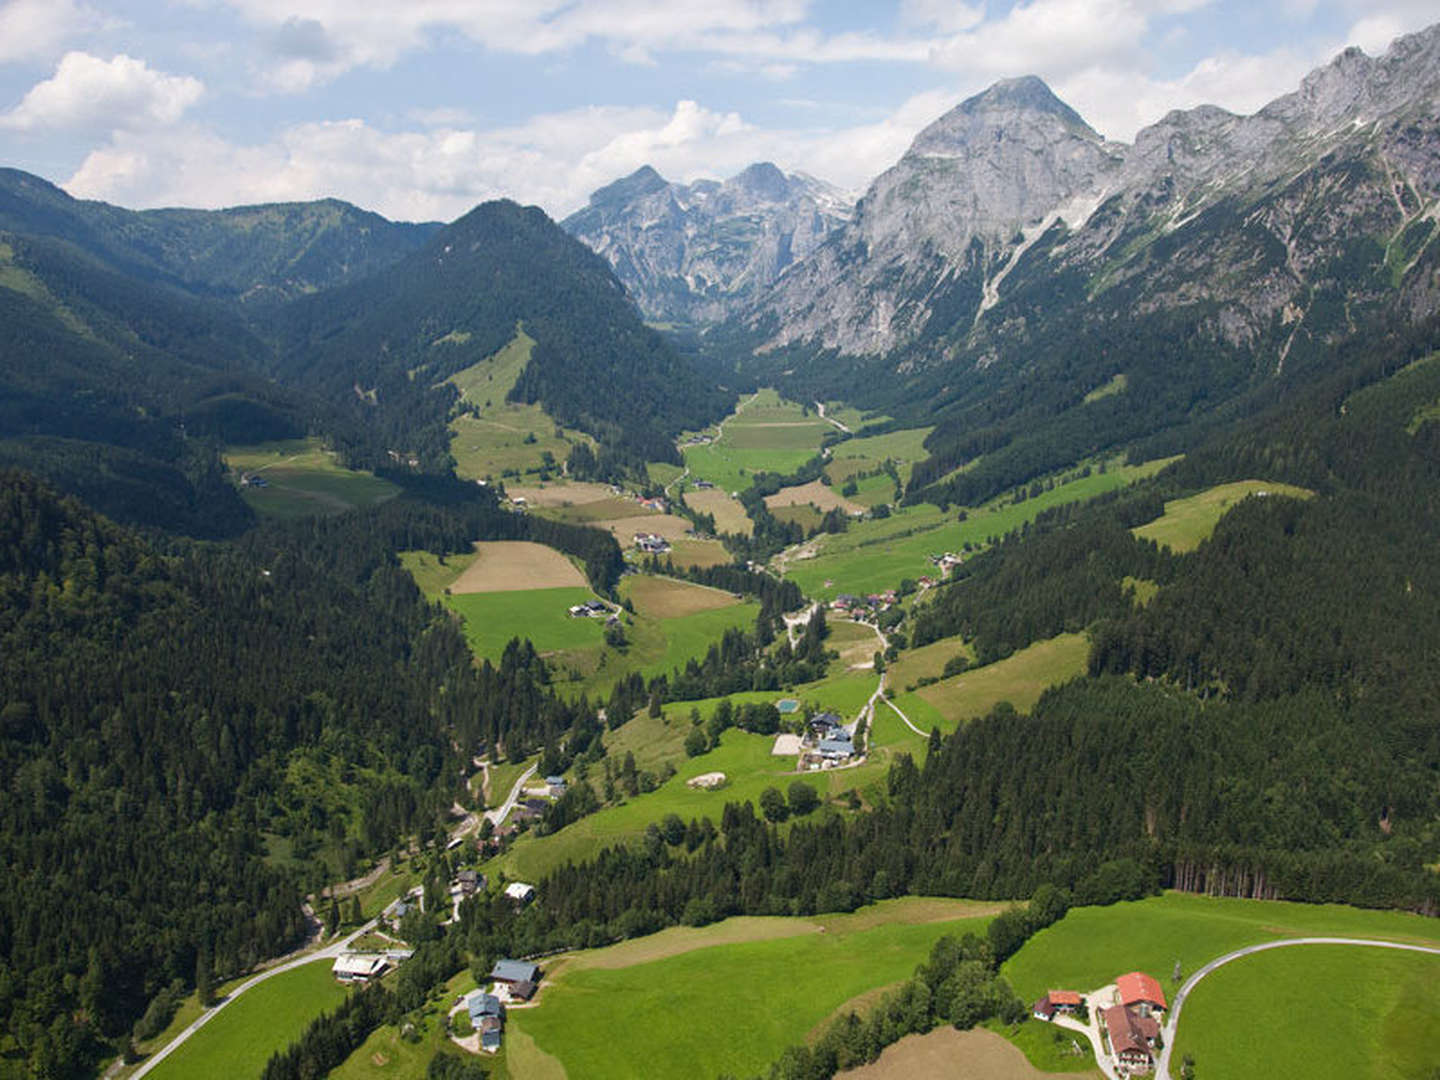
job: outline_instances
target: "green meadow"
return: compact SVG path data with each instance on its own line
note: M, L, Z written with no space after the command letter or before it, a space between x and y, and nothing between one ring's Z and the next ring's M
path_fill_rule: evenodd
M1171 977L1178 960L1183 978L1216 957L1242 947L1278 938L1317 935L1377 938L1433 945L1440 944L1440 924L1421 916L1389 911L1374 911L1342 906L1215 898L1172 892L1145 900L1071 910L1062 921L1034 935L1001 971L1024 1000L1033 1000L1049 989L1093 990L1111 982L1116 975L1139 969L1157 977L1169 996L1178 987ZM1182 1032L1190 1018L1188 1005L1181 1021Z
M1176 459L1155 460L1138 466L1110 465L1104 473L1093 470L1090 475L1055 484L1053 489L1017 503L1007 496L976 509L966 510L963 522L956 511L943 512L929 504L902 508L888 518L852 524L846 533L818 536L805 546L815 552L814 558L789 558L783 572L809 595L830 599L841 593L868 594L897 586L902 579L939 575L928 556L963 551L966 544L979 548L1030 521L1044 509L1090 498L1127 485L1155 473Z
M887 458L894 462L902 484L907 483L914 463L928 456L923 444L934 428L928 427L901 430L880 435L849 439L833 447L832 460L825 470L837 486L856 472L868 472L881 468ZM887 490L893 490L893 481L883 473L880 478L871 478L872 483L880 481Z
M398 557L403 568L409 572L424 595L432 601L442 601L447 588L453 583L460 574L474 562L477 556L475 552L437 556L429 551L400 551Z
M343 513L353 509L371 506L393 497L400 491L397 486L368 472L349 470L340 465L335 454L323 448L317 438L228 447L223 455L230 468L246 475L263 477L266 487L246 486L241 489L242 497L259 514L270 517L289 518Z
M604 619L570 617L568 607L594 599L592 591L584 587L505 591L445 596L445 603L460 615L468 643L476 657L497 661L512 637L529 638L540 653L596 647L603 641Z
M512 1011L510 1024L532 1038L539 1049L559 1061L569 1076L597 1080L646 1076L747 1076L761 1072L788 1046L800 1041L844 1005L865 992L908 979L940 935L983 932L994 906L916 898L885 902L850 914L798 919L764 918L730 920L676 936L669 931L635 943L638 957L657 956L647 962L632 962L624 944L557 965L537 1008ZM688 950L666 956L668 949Z
M710 481L726 493L742 491L749 487L756 472L790 473L819 452L822 438L835 429L812 412L807 416L802 405L782 400L775 391L766 389L751 398L743 399L725 423L721 440L710 444L683 448L684 459L693 477Z
M1238 959L1208 975L1190 994L1180 1017L1173 1060L1178 1063L1187 1053L1194 1057L1198 1076L1220 1080L1253 1076L1256 1062L1264 1062L1271 1075L1301 1076L1314 1080L1429 1080L1440 1057L1440 956L1375 948L1329 945L1311 945L1267 951Z
M1151 540L1178 553L1190 552L1210 536L1222 516L1246 498L1252 496L1281 495L1304 499L1313 497L1314 492L1287 484L1248 480L1219 485L1198 494L1165 503L1165 512L1160 518L1131 530L1138 537Z
M284 1049L301 1034L312 1019L341 1003L348 991L333 979L330 961L320 960L270 978L235 999L148 1075L158 1080L188 1080L195 1077L258 1076L273 1053Z
M1073 633L1038 642L1002 660L915 690L913 696L930 705L946 722L940 726L943 731L952 730L959 722L986 715L1000 702L1008 701L1020 712L1029 711L1047 688L1067 681L1085 672L1090 643L1084 633ZM924 728L920 720L912 715L911 721ZM900 707L910 714L903 702Z

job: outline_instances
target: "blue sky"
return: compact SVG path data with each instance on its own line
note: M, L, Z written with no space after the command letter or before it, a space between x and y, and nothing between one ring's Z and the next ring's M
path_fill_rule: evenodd
M213 206L336 196L400 219L451 219L481 200L507 195L561 216L583 204L591 190L648 162L674 180L729 176L755 160L771 160L857 191L898 158L921 127L999 78L1037 73L1105 136L1125 141L1169 110L1208 102L1246 113L1296 86L1303 75L1352 43L1378 55L1392 39L1437 19L1433 0L1025 0L1021 2L702 0L0 0L0 163L40 173L76 195L131 206Z

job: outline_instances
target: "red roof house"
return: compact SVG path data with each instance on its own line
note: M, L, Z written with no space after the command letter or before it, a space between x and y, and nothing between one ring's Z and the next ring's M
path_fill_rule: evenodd
M1112 1053L1118 1063L1135 1072L1148 1072L1153 1065L1152 1049L1159 1036L1159 1023L1152 1017L1139 1015L1121 1004L1103 1010L1103 1018Z
M1082 1005L1083 998L1078 992L1061 990L1051 990L1035 1003L1032 1011L1036 1018L1050 1021L1056 1013L1073 1013Z
M1128 1008L1137 1008L1144 1014L1151 1010L1163 1011L1168 1008L1164 994L1157 980L1147 974L1138 971L1119 976L1116 981L1121 1004Z

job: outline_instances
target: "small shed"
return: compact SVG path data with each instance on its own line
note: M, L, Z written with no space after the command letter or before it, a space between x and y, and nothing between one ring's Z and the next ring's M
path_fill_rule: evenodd
M365 982L383 975L389 966L387 958L382 954L343 953L335 959L331 970L335 978L342 983Z
M531 902L535 895L535 889L533 885L520 882L512 882L505 887L505 894L507 898L519 904L525 904Z

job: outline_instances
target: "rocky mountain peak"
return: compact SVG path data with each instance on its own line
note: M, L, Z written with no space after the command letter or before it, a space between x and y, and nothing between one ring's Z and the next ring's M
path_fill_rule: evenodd
M590 197L589 205L599 207L610 207L623 206L637 199L665 190L670 184L648 163L630 174L596 190Z
M1076 112L1057 97L1043 80L1032 75L1002 81L959 104L920 132L912 143L906 156L970 156L990 153L992 143L1031 127L1039 134L1056 136L1064 134L1099 143L1101 138Z

